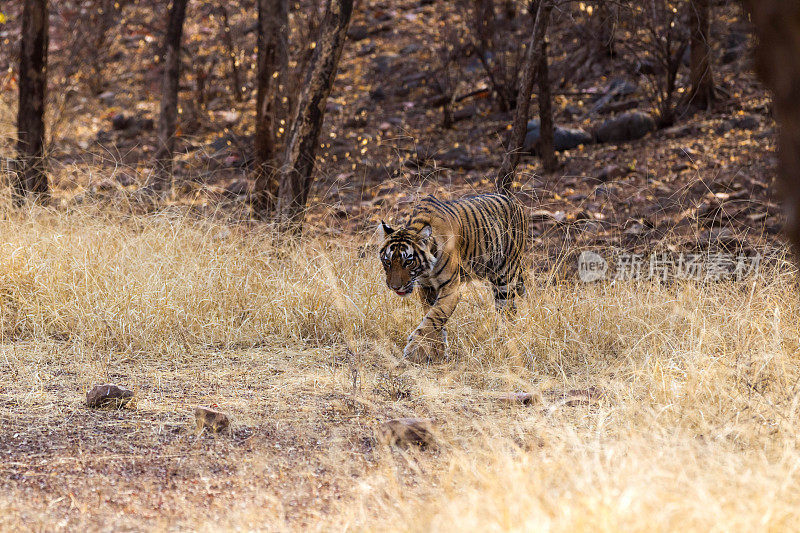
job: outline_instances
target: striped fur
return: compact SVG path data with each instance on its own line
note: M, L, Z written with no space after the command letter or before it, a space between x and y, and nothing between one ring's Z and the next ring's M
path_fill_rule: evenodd
M527 224L522 206L514 198L501 194L488 194L445 202L432 197L425 198L415 207L406 226L401 229L394 229L382 222L381 229L385 238L379 253L385 270L387 285L400 296L408 296L416 286L425 311L424 319L411 335L404 350L404 356L416 362L443 357L446 344L445 324L453 312L459 300L459 288L462 283L475 279L482 279L491 282L497 308L513 307L514 296L524 294L523 257L526 248Z

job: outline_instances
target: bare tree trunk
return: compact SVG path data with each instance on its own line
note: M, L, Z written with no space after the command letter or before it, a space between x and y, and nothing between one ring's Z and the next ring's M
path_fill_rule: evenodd
M44 114L46 93L48 44L49 38L48 0L26 0L23 7L19 75L19 93L17 123L18 133L16 170L13 187L14 198L17 205L24 203L26 195L31 195L34 201L46 202L49 196L48 181L45 169L44 151L45 133Z
M278 89L282 86L286 88L288 69L288 0L258 0L258 54L255 150L256 176L251 203L254 213L261 218L267 218L274 209L279 187L276 164L276 126L278 122L279 96L284 93Z
M473 5L476 29L479 40L485 50L493 50L493 42L495 31L495 13L494 0L473 0Z
M173 157L177 124L179 83L180 77L180 56L183 28L188 0L172 0L167 29L165 47L164 74L163 78L158 129L157 149L154 157L155 165L152 186L155 190L167 191L172 187Z
M711 60L711 51L709 39L710 33L710 22L711 0L692 0L689 4L689 12L691 39L691 55L690 68L691 84L690 103L699 108L708 108L716 98Z
M800 253L800 100L797 89L800 85L800 3L783 0L745 0L744 4L749 9L759 43L756 52L756 63L759 74L773 93L774 114L780 126L778 130L778 145L779 151L778 174L787 221L787 232L796 254Z
M298 103L291 131L287 141L283 165L280 174L280 184L278 200L278 210L281 228L285 231L299 232L302 226L308 194L312 183L315 156L319 136L324 117L326 102L333 85L352 12L353 0L329 0L321 27L320 36L315 48Z
M538 150L544 169L551 172L557 168L557 160L554 149L554 125L552 109L552 100L548 66L547 47L547 40L542 38L537 73L539 93L538 95L539 105L540 129L540 137Z
M242 87L236 50L229 19L228 10L224 1L219 6L222 21L223 33L223 39L225 44L227 55L230 61L231 77L231 91L236 102L241 102L242 98Z
M618 6L608 0L599 0L597 4L597 15L594 17L597 22L597 33L598 47L601 54L607 57L614 57L616 52L615 47L615 29L617 21L617 12Z
M527 124L529 113L530 98L533 90L534 77L542 49L540 43L544 40L548 23L553 6L552 0L541 0L536 11L536 15L530 39L528 43L520 81L519 91L517 95L516 111L506 153L496 180L496 186L499 191L509 192L515 177L515 174L527 129Z

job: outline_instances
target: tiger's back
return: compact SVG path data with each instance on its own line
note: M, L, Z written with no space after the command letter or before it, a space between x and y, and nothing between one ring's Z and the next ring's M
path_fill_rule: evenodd
M500 286L507 292L518 288L518 293L525 290L521 280L523 272L523 258L527 245L527 220L522 206L515 198L500 194L486 194L449 201L441 201L431 197L424 198L411 215L409 227L430 224L434 229L455 239L453 252L457 254L460 261L460 275L465 279L486 279L496 286ZM439 263L433 273L434 278L437 274L436 270L445 271Z

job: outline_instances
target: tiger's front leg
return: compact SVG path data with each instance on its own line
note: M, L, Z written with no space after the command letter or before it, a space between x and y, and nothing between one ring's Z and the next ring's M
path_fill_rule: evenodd
M429 308L420 324L409 337L408 342L403 351L404 357L415 363L421 363L433 360L445 359L447 338L444 327L458 303L460 296L458 279L454 277L444 286L439 288L438 295L434 300L433 295L437 293L431 289L421 295L425 301L424 306Z

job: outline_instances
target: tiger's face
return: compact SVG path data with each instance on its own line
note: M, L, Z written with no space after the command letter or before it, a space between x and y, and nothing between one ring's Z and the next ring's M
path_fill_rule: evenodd
M380 228L385 238L379 252L380 258L386 274L386 282L388 287L402 297L410 295L419 279L429 273L434 260L434 256L431 249L432 242L430 225L417 232L407 228L396 230L381 222Z

